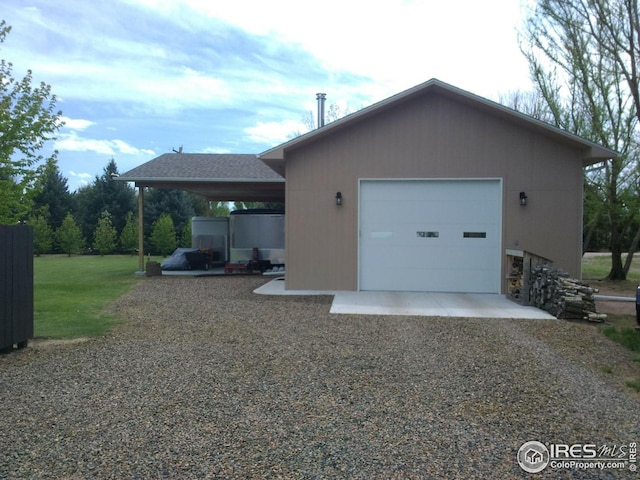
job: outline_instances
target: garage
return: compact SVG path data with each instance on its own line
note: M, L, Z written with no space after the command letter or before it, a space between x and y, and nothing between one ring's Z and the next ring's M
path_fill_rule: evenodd
M405 291L507 293L506 250L527 251L548 259L577 279L581 273L582 237L583 168L617 156L614 152L531 117L438 80L432 79L262 153L259 158L286 179L286 290Z
M500 179L478 179L466 180L453 179L449 180L361 180L359 198L359 290L500 293L500 258L502 207L502 187Z

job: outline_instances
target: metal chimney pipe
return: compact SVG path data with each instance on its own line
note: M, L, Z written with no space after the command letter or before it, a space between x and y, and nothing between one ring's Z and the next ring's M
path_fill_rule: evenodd
M317 93L316 97L318 104L318 110L317 115L318 113L317 127L320 128L324 126L325 122L325 107L326 93Z

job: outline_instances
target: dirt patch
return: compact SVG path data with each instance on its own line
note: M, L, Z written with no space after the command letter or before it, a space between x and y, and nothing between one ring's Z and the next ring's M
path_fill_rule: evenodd
M633 282L629 281L615 281L603 280L585 279L591 287L599 291L596 295L609 296L613 296L635 298L637 285ZM599 312L611 315L618 315L631 316L635 319L636 312L635 307L635 301L620 301L596 300L596 306Z
M38 338L34 339L29 342L29 346L33 348L43 348L58 347L68 345L73 345L87 342L91 339L87 337L77 337L79 338L67 339L54 339Z
M635 318L636 313L635 308L635 302L609 301L596 300L596 307L600 313L604 313L610 315L619 315L632 316Z

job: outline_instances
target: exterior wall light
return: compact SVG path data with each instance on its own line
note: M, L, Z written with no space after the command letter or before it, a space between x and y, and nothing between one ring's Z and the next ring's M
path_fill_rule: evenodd
M342 194L341 192L337 192L335 196L335 202L337 206L341 206L343 198L342 199Z
M524 192L520 192L519 197L521 206L526 206L528 202L528 198L525 192L523 191Z

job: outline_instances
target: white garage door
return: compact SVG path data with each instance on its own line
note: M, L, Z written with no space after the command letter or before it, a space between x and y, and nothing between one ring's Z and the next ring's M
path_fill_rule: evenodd
M501 180L362 180L360 186L359 289L367 290L500 293L501 200Z

